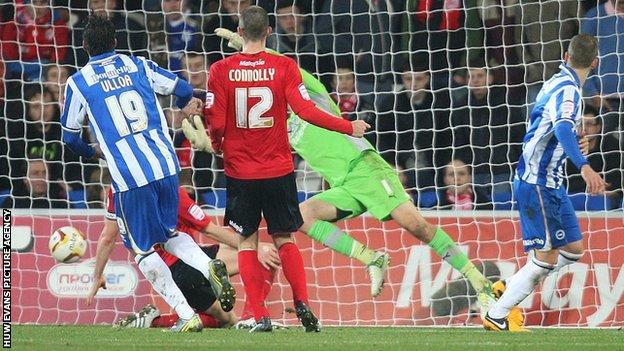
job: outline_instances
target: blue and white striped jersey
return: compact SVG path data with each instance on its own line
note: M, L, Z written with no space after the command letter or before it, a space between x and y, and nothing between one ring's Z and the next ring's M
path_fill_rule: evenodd
M156 93L167 95L172 94L176 86L177 75L159 67L153 62L141 57L133 57L112 52L92 57L83 68L68 79L65 94L65 104L61 122L65 133L80 133L84 119L88 115L90 127L94 131L109 168L113 181L113 187L116 192L121 192L148 184L153 181L179 173L179 166L165 117L158 101Z
M516 173L516 177L529 183L558 189L562 184L564 163L567 156L562 146L554 134L554 128L559 123L569 123L576 124L580 123L583 109L579 77L569 66L561 64L561 71L545 82L537 97L535 105L530 116L529 126L523 142L523 149Z

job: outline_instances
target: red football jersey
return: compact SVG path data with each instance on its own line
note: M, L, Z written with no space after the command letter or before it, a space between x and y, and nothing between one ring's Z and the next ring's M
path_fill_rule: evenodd
M205 213L191 198L181 186L178 190L179 195L178 218L176 229L182 232L189 234L193 239L197 241L197 233L202 231L211 223L211 219ZM107 208L106 218L113 220L116 218L115 213L115 209L112 190L109 190L107 198L106 210ZM165 263L169 266L175 263L178 259L177 257L157 247L155 251L159 254Z
M294 171L287 131L288 108L303 119L318 126L346 134L351 134L353 130L350 122L335 117L317 108L311 100L305 87L302 82L300 71L295 61L285 56L271 54L263 51L255 54L239 53L213 64L210 69L205 107L204 111L215 151L223 151L225 174L236 179L263 179L279 177Z

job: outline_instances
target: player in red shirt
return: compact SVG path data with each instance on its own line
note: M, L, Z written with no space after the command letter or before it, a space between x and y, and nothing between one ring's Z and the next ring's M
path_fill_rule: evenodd
M174 281L181 291L191 307L199 314L204 326L210 328L229 327L235 324L238 320L233 311L224 312L212 290L210 284L200 272L187 265L177 257L159 248L155 248L157 252L170 269ZM232 232L215 224L193 200L181 186L179 191L178 223L176 229L190 235L196 240L203 234L226 246L214 245L202 246L202 250L213 259L218 258L225 262L230 277L239 273L236 250L237 244L236 235ZM174 326L178 319L177 314L161 315L159 310L152 305L148 305L138 312L131 314L117 322L118 326L133 328L168 327ZM106 216L105 227L100 237L96 256L105 255L104 266L107 260L119 234L112 193L109 189L106 207ZM271 244L263 244L260 257L263 266L260 273L265 282L264 286L265 296L269 294L275 270L280 264L278 256ZM97 267L93 285L87 299L89 305L100 287L105 287L101 274ZM249 318L251 308L246 304L243 314L243 319ZM123 239L128 240L125 236L121 235Z
M350 122L333 116L317 108L310 98L301 78L298 66L293 59L265 52L266 38L271 32L266 11L256 5L243 10L240 16L238 32L243 39L243 51L211 65L204 113L207 118L213 148L216 154L223 152L227 195L225 222L241 235L239 246L239 267L247 298L251 301L257 325L250 331L272 331L271 321L262 297L262 281L257 273L261 266L257 258L258 227L263 214L267 223L268 231L278 249L284 274L292 288L295 308L298 318L308 332L320 330L320 326L309 306L303 261L298 248L293 241L291 233L297 231L303 223L298 204L292 156L287 133L288 107L304 120L321 127L346 134L361 137L369 126L363 121Z

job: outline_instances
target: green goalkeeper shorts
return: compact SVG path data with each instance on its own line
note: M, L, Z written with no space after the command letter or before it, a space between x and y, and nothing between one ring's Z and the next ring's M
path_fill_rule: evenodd
M341 211L348 214L342 218L356 217L367 211L378 220L385 221L390 219L391 212L404 202L411 201L409 196L405 191L395 170L375 151L370 150L363 152L360 159L349 172L340 186L336 186L313 197L313 199L320 200L331 204Z

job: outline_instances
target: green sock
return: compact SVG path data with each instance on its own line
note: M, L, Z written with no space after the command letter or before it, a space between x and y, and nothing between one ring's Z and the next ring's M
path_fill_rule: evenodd
M371 264L374 260L375 252L354 239L334 225L328 222L316 220L307 234L310 237L337 252L345 256L357 259L365 265Z
M465 276L478 293L486 286L490 284L489 280L483 276L483 275L460 249L443 229L438 228L434 236L429 245L436 253L440 257Z

